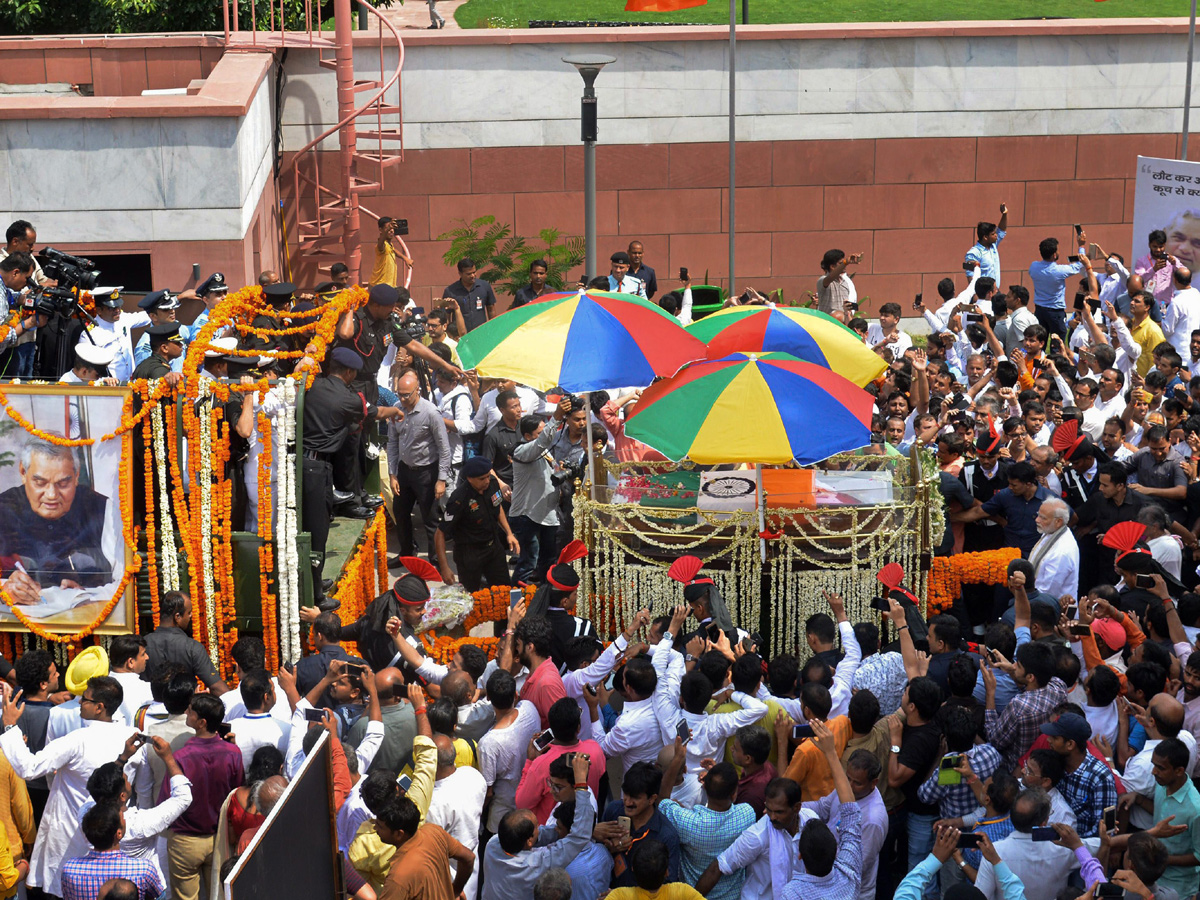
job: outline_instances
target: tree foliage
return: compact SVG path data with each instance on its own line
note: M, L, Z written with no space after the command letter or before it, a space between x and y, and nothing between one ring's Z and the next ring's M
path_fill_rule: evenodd
M29 34L103 34L224 30L222 0L0 0L0 33ZM282 0L288 29L301 30L305 27L303 0ZM254 5L259 30L266 29L270 23L271 0L256 0ZM238 0L239 22L242 28L250 28L252 8L250 0ZM275 0L276 24L278 29L279 0ZM319 2L314 4L314 14L321 14ZM331 5L327 15L332 16Z
M551 228L540 230L536 243L514 233L510 225L497 222L494 216L486 215L469 222L461 219L459 226L438 236L436 240L450 240L450 246L442 258L447 266L455 266L464 257L476 262L477 276L491 283L494 289L513 296L527 283L530 263L543 259L548 265L547 285L554 290L564 290L569 271L582 263L585 257L584 240L577 236L563 236L559 230Z

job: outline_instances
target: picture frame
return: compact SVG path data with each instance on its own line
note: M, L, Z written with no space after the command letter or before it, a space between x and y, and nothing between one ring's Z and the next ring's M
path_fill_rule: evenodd
M60 382L56 384L4 384L5 414L0 416L0 587L0 631L23 632L30 630L11 613L10 598L30 620L47 633L72 634L88 627L112 600L116 589L124 582L123 596L92 632L99 635L132 634L136 625L134 578L124 579L136 549L127 545L125 515L132 514L131 498L123 495L132 485L133 436L130 432L101 441L119 429L130 387L104 387ZM95 438L91 445L69 446L49 441L30 431L26 424L44 433L70 439Z

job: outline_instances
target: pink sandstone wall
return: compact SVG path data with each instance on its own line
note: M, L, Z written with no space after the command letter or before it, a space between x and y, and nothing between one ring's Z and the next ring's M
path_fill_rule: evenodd
M908 310L916 291L934 298L938 279L957 272L962 287L961 257L974 240L973 226L980 218L996 222L1001 201L1009 206L1010 233L1001 248L1004 284L1028 282L1026 271L1043 236L1068 241L1072 222L1084 223L1089 239L1128 257L1131 240L1135 160L1138 155L1177 157L1177 134L1027 137L899 139L741 143L738 148L737 287L782 288L789 298L814 288L821 253L830 248L866 252L856 280L860 297L870 296L866 309L897 300ZM582 234L582 155L580 147L414 150L391 172L383 195L363 200L374 211L409 219L408 243L416 263L412 292L419 302L434 296L457 275L440 260L447 243L433 240L460 220L491 213L527 237L546 227ZM727 153L725 144L601 145L597 150L598 220L601 260L633 239L640 239L665 291L680 266L687 266L697 282L708 268L710 283L722 283L727 276ZM363 274L368 276L373 260L373 229L364 221ZM295 272L301 281L316 277L309 262Z
M138 96L142 90L186 87L191 80L206 78L225 52L216 36L187 35L178 37L160 36L144 40L114 39L110 45L102 38L90 37L79 41L83 46L64 46L68 41L35 40L31 48L6 47L3 51L3 68L0 81L10 84L30 84L53 83L92 84L95 96Z

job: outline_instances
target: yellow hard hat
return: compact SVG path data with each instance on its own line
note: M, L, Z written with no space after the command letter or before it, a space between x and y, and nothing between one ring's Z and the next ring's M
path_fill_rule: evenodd
M74 696L80 696L84 693L91 678L109 675L109 658L104 648L98 645L89 647L80 652L72 661L66 670L64 683L67 690Z

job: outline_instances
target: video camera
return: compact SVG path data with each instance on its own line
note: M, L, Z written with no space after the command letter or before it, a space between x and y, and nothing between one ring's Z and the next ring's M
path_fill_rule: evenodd
M45 260L42 269L46 276L59 284L53 288L38 288L33 295L33 306L37 313L52 316L56 314L69 318L83 311L78 302L80 292L93 290L99 283L100 274L93 261L61 252L51 247L46 247L42 254Z

